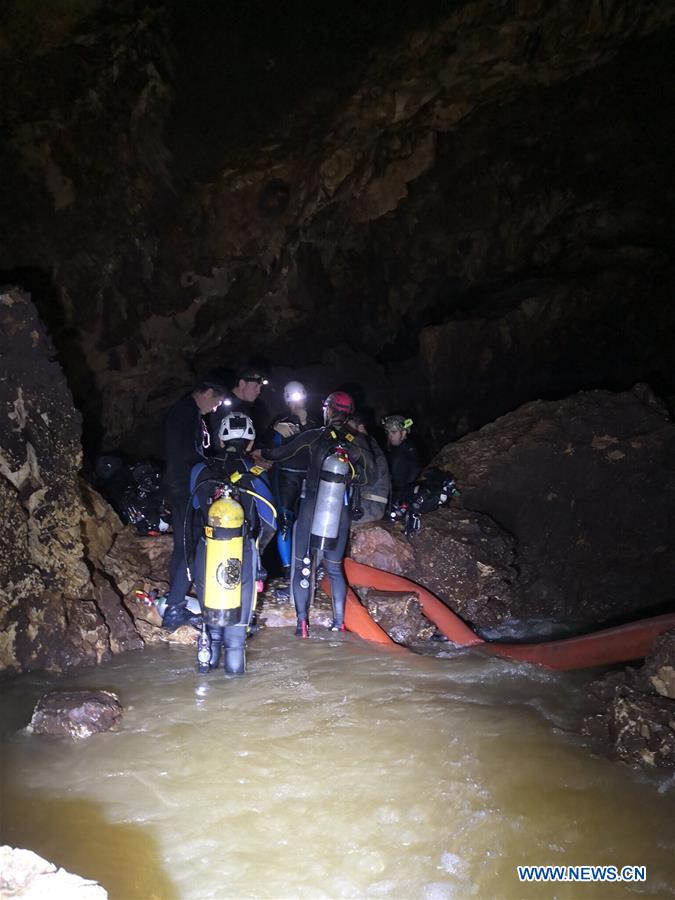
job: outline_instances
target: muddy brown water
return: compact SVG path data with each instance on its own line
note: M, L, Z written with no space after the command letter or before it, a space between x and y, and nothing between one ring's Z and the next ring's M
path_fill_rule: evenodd
M399 648L378 648L349 635L336 636L317 628L311 641L299 642L288 629L269 629L252 639L247 677L228 681L221 672L198 676L191 648L165 646L121 656L100 668L74 671L64 676L25 675L2 686L2 842L32 849L69 870L100 881L112 898L390 898L523 897L590 898L675 896L675 778L668 774L638 772L594 754L574 730L588 707L586 690L593 673L552 673L447 647L445 659L415 656ZM121 730L78 742L23 733L36 699L48 689L95 688L113 689L127 708ZM518 882L516 865L646 865L647 881L639 884L566 883L529 885Z

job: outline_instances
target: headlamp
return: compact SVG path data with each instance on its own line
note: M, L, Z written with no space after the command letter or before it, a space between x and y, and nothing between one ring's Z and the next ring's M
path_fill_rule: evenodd
M303 392L299 391L293 391L289 396L289 401L297 403L305 400L306 396Z

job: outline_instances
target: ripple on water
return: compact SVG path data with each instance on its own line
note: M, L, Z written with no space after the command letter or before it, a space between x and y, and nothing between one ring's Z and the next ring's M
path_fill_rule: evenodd
M10 733L3 746L9 795L7 836L18 835L62 865L102 881L114 898L155 896L161 881L164 898L291 897L520 897L528 893L515 877L516 864L646 864L651 895L672 895L675 882L674 778L641 773L590 755L578 738L567 732L584 712L587 675L550 673L466 652L444 659L417 657L351 640L294 641L285 631L260 634L252 641L247 678L228 681L220 672L198 677L190 648L166 648L118 657L112 665L70 674L61 682L33 675L10 684L1 701L5 720L25 725L35 698L47 687L111 687L127 706L122 730L77 745ZM614 885L611 896L630 896L637 888ZM556 896L573 897L570 886L558 885ZM602 896L585 884L584 897ZM133 850L143 846L142 865ZM111 866L110 860L137 860Z

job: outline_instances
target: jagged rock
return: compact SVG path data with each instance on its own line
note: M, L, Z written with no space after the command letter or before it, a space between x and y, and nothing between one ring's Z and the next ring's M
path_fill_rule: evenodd
M422 516L422 528L411 539L415 563L415 580L426 587L469 622L479 627L500 625L506 619L522 616L523 602L517 586L518 573L515 567L515 543L512 536L498 526L488 516L454 508L440 510Z
M142 648L145 643L134 624L134 620L123 604L121 595L105 577L99 573L93 575L94 595L97 606L101 613L110 632L110 643L112 652L117 653L129 650Z
M92 691L55 692L44 695L37 703L27 730L33 734L64 735L76 739L83 739L99 732L114 730L119 726L123 713L123 708L114 692L102 690Z
M154 606L147 606L137 600L136 590L146 593L155 590L164 595L168 589L168 572L173 543L170 536L164 535L149 537L140 537L133 526L128 526L118 533L111 548L102 560L103 569L121 596L125 607L133 618L136 630L145 643L173 642L194 643L196 633L193 628L179 629L182 634L171 636L161 628L161 618Z
M667 768L675 768L675 702L655 694L649 694L638 691L625 685L617 689L611 706L604 720L607 727L608 738L617 756L627 763Z
M597 740L599 746L608 747L612 753L629 764L671 768L675 768L675 700L673 696L673 673L675 669L675 629L658 636L642 668L630 667L621 672L612 672L591 685L591 695L599 709L583 721L583 732Z
M662 696L675 700L675 629L658 636L647 659L644 672L654 690Z
M400 526L384 523L369 523L364 525L353 527L350 538L350 556L357 562L397 574L405 575L413 571L415 567L415 563L413 551L409 543L401 532Z
M103 559L110 549L117 535L124 527L118 516L109 504L88 482L81 478L79 482L82 499L86 513L83 518L82 538L88 560L97 568L101 568Z
M434 626L422 613L417 594L400 592L367 590L361 595L371 616L395 642L407 646L412 645L416 642L429 640L436 630Z
M22 900L37 900L48 897L53 900L106 900L108 893L101 885L57 867L30 850L4 846L0 847L0 895L4 898L22 898Z
M69 665L97 663L111 655L107 628L92 598L93 591L82 538L83 509L78 476L81 463L80 421L60 367L54 360L54 349L28 295L16 289L0 290L0 357L5 375L0 381L0 413L3 417L0 432L0 512L3 524L0 535L0 670L61 669Z
M464 508L490 517L516 540L520 615L574 620L592 625L628 614L645 613L671 600L675 574L675 540L670 511L675 505L675 425L660 404L640 390L614 394L604 391L588 391L554 402L537 401L526 405L443 449L433 463L454 473L461 489Z
M429 589L452 609L477 628L498 626L507 620L521 617L523 602L517 586L518 574L515 566L515 543L512 537L487 516L458 508L450 508L422 515L420 531L406 539L400 524L368 524L353 530L350 554L357 561L407 577Z

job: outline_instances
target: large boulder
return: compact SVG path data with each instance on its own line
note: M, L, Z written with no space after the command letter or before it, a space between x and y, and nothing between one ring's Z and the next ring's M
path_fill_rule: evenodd
M454 473L461 489L464 508L489 517L516 540L520 614L574 620L582 625L606 622L626 615L645 614L673 600L675 579L675 531L671 517L675 502L675 425L666 410L642 384L628 392L586 391L558 401L534 401L444 448L433 463Z

